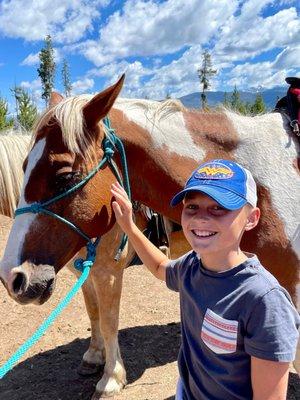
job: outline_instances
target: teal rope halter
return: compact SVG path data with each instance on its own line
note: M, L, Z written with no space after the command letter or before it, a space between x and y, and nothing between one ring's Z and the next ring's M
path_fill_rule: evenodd
M51 211L46 207L73 193L86 184L107 162L117 179L127 192L129 198L131 198L129 179L125 150L122 141L116 136L115 131L111 127L109 118L105 117L103 121L106 131L106 136L103 140L102 144L104 152L104 156L97 166L81 181L71 188L61 194L41 203L34 203L29 206L17 209L14 216L16 216L27 213L42 213L53 217L64 223L81 236L87 241L87 254L85 260L79 258L74 261L74 267L82 273L78 280L70 291L35 332L8 360L4 365L0 367L0 380L4 377L8 371L12 369L14 365L25 353L30 348L37 342L57 317L69 303L87 279L91 268L95 260L97 248L100 241L101 237L97 237L94 241L77 226L63 217ZM116 149L120 152L124 179L124 184L115 163L112 158ZM121 254L128 240L129 239L124 233L115 258L117 262L120 258Z
M82 187L107 163L111 168L114 174L121 185L123 185L127 193L129 198L131 198L128 170L124 146L121 140L115 135L115 130L111 128L109 117L105 117L103 120L106 130L106 136L103 140L102 145L104 152L104 156L97 166L84 178L80 182L64 192L52 198L41 203L38 202L34 203L27 207L19 208L15 211L15 216L16 216L26 213L31 213L38 214L40 213L48 215L64 223L81 236L91 245L89 246L95 245L91 238L77 226L63 217L53 212L46 207L70 195ZM112 158L116 149L120 152L121 158L122 168L124 172L124 186L121 178L116 165ZM123 235L115 260L118 261L121 254L128 240L126 235ZM78 270L79 265L76 266Z

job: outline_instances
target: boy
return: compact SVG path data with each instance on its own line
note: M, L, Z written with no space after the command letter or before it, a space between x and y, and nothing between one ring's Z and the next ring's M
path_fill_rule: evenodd
M271 274L263 268L255 255L242 252L239 247L243 233L254 228L259 221L260 211L257 207L256 185L250 172L238 164L227 160L213 160L202 165L193 172L184 189L172 198L171 205L175 206L183 201L183 208L181 221L184 234L193 250L177 260L171 261L146 239L133 222L131 204L125 192L119 184L113 184L112 191L116 201L112 203L117 221L128 237L140 258L150 271L158 278L165 281L169 288L179 292L180 298L182 341L178 359L180 377L177 389L176 399L201 400L229 400L233 399L282 400L286 398L289 362L294 359L298 333L299 318L288 294Z

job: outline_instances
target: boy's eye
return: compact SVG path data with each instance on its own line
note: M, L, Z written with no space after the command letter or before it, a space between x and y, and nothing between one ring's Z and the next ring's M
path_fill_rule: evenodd
M195 204L187 204L186 207L187 209L191 210L195 210L199 207Z
M224 215L227 211L226 209L220 206L216 205L217 206L213 206L209 208L209 212L213 215Z

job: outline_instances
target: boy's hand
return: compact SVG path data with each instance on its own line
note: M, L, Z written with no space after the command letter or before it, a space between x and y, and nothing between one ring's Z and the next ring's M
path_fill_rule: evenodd
M115 213L116 220L123 231L127 234L130 241L135 250L142 261L154 276L161 280L165 281L166 277L166 267L170 260L158 248L153 245L134 223L132 215L132 205L124 189L119 183L112 184L111 191L112 195L115 197L115 201L112 202L112 206Z
M132 204L129 199L126 192L122 186L117 182L111 185L111 192L115 198L115 201L112 202L112 206L115 214L116 219L122 230L127 234L130 232L135 224L134 224L132 216Z

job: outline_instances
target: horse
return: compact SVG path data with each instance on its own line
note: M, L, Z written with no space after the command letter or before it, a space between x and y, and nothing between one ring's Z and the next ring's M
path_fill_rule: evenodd
M258 186L259 204L262 214L260 223L256 230L248 232L244 236L241 247L246 251L255 252L263 263L289 292L298 306L300 302L299 280L300 234L298 217L300 210L298 199L300 178L299 169L299 143L289 130L287 121L279 114L267 114L254 117L245 117L225 109L217 112L202 112L186 109L179 103L173 100L162 102L133 99L117 99L124 81L123 75L118 82L94 96L83 95L65 99L57 93L52 99L51 106L40 118L36 128L33 146L24 164L25 174L19 207L32 211L32 205L45 202L67 188L72 187L89 172L104 155L103 143L109 136L102 119L108 115L112 124L126 151L132 191L132 197L176 222L180 222L181 207L169 208L171 197L182 188L191 171L202 162L217 158L225 158L239 162L252 171ZM9 293L16 301L42 303L52 294L57 273L71 259L84 244L83 238L63 224L47 215L29 212L18 216L14 222L0 267L0 277ZM75 224L90 237L111 235L115 240L118 236L112 205L110 186L117 179L109 166L105 164L97 174L78 191L50 205L50 210ZM109 382L107 353L103 378L96 385L93 400L101 398L104 388L104 381ZM113 283L115 291L112 304L105 303L109 309L119 302L116 288L118 284L115 279ZM104 285L100 289L94 285L93 289L100 297L108 288ZM115 379L124 366L119 362L112 375ZM120 157L116 152L114 158L121 174L122 166ZM102 345L94 342L94 349ZM103 339L108 337L104 329ZM116 385L116 378L111 386Z
M83 376L91 375L99 371L101 365L107 360L106 374L103 380L103 395L111 395L119 392L126 382L126 374L120 353L117 339L119 310L119 303L121 291L123 270L133 262L134 250L129 246L123 250L121 259L117 262L113 260L117 250L115 244L120 238L122 233L116 225L115 229L102 237L101 244L96 256L93 272L82 287L85 303L91 325L91 338L89 348L84 354L78 372ZM22 166L30 148L32 136L30 132L25 134L14 131L0 134L0 214L12 218L20 196L23 179L23 173ZM153 213L149 214L150 210L142 204L137 204L135 212L136 221L141 230L146 228ZM78 277L78 273L73 265L72 259L65 266ZM2 228L7 230L12 223L10 219L4 219ZM83 258L85 250L83 247L75 257ZM169 248L163 248L164 252L168 252ZM111 307L108 311L107 303Z
M0 133L0 214L10 217L13 217L20 195L23 176L22 167L23 162L26 157L29 150L31 135L30 133L23 134L9 131L5 131Z

